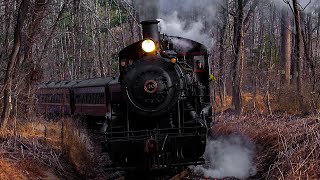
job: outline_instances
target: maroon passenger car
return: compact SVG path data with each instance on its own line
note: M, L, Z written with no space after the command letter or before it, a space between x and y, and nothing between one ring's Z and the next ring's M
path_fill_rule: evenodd
M104 78L100 78L80 80L68 81L50 82L39 85L39 89L37 91L38 103L36 107L36 111L43 114L70 115L100 116L104 116L111 111L111 102L119 100L120 86L117 78L111 77L106 77Z

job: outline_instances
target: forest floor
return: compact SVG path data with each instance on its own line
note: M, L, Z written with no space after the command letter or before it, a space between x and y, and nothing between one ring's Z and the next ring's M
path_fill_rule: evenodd
M18 120L16 124L9 125L9 130L4 130L0 131L0 180L36 179L52 180L61 179L109 179L109 177L120 177L123 172L107 172L105 167L110 163L107 153L103 149L101 144L104 138L100 131L99 127L93 127L87 128L88 126L80 123L70 118L50 121L35 117L33 120Z
M87 129L71 122L70 119L63 119L59 121L52 122L37 119L33 121L18 121L16 128L8 128L13 130L0 131L0 179L79 179L107 179L115 174L107 173L104 168L110 161L106 153L102 151L101 145L102 137L97 130ZM253 141L256 145L256 153L255 162L257 169L257 175L253 178L262 179L320 179L320 116L315 115L306 117L284 116L248 115L239 117L235 116L231 113L225 113L222 115L216 115L214 124L212 128L215 137L232 134L242 135Z
M248 116L237 117L233 115L224 114L220 116L216 116L215 123L212 128L213 135L216 137L233 134L241 135L248 138L256 144L256 151L255 162L257 169L257 175L253 178L262 179L320 179L320 115L315 115L306 117L284 116L246 115Z
M40 118L34 118L32 121L22 120L17 121L16 125L12 124L7 130L1 130L0 135L0 180L13 179L64 179L78 179L84 177L84 174L88 174L88 170L86 163L91 162L90 153L90 141L86 133L86 131L65 120L57 121L54 122L41 120Z

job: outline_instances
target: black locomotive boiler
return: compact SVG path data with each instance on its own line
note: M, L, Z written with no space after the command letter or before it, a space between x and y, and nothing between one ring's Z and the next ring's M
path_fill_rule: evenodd
M41 85L39 91L39 109L43 112L53 111L67 114L93 116L105 114L106 120L106 147L114 167L125 168L161 169L192 164L202 163L201 158L204 152L210 119L210 112L211 108L209 88L209 67L207 50L204 45L189 39L165 35L158 32L158 20L142 21L143 39L128 46L119 52L119 77L111 77L85 80L52 82ZM55 91L60 96L53 97ZM55 103L51 100L55 98Z

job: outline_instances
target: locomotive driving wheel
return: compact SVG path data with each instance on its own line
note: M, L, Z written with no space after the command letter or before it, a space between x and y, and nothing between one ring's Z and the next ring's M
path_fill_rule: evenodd
M156 116L161 115L169 111L177 102L180 95L181 84L178 71L177 71L172 63L168 63L165 59L156 59L152 61L148 61L144 59L140 59L131 66L128 70L126 76L123 81L123 91L131 108L136 112L140 114L151 116Z

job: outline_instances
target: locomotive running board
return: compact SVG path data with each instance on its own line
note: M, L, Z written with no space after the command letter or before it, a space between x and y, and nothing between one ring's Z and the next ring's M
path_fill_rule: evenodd
M170 166L154 168L149 169L151 170L151 171L164 169L168 169L178 167L185 166L196 165L194 166L198 165L202 165L205 164L205 161L196 161L196 162L180 163L171 164ZM109 167L104 170L106 171L133 171L139 169L139 167Z

